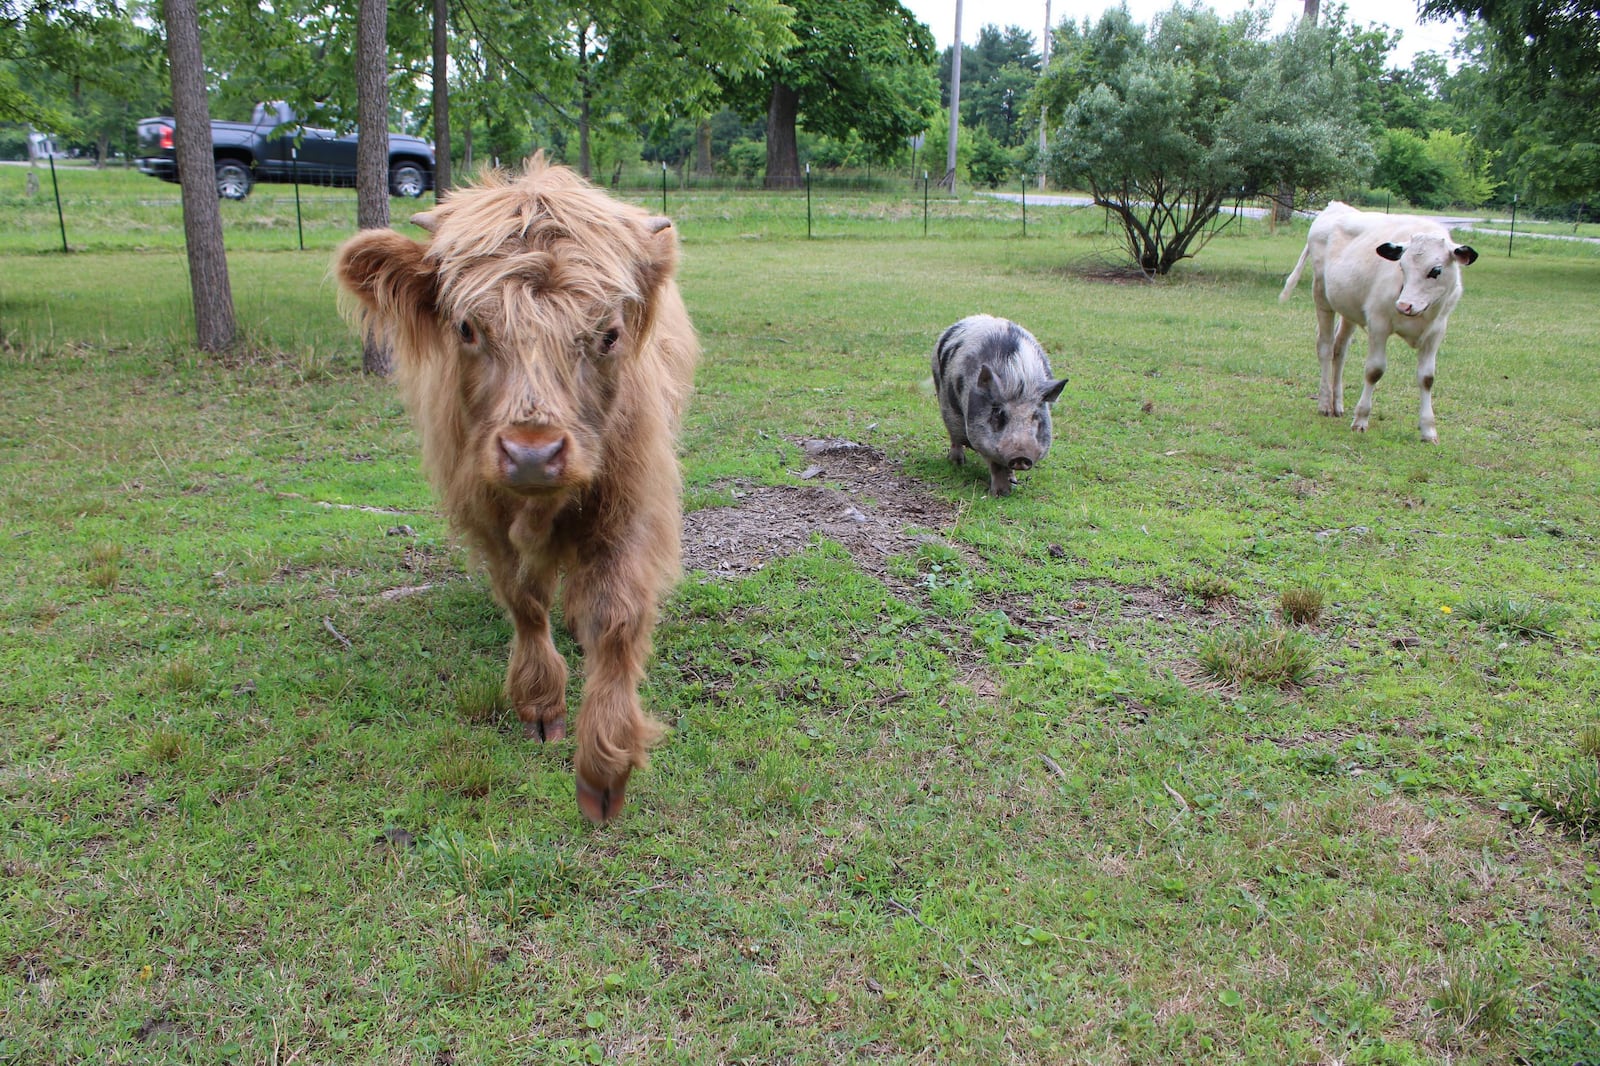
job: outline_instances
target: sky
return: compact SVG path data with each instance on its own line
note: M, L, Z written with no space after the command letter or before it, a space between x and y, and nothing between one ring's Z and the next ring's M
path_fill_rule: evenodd
M1346 0L1349 22L1359 27L1378 22L1404 33L1399 45L1390 55L1390 65L1406 67L1417 52L1431 50L1447 57L1460 23L1418 23L1415 0ZM1002 26L1019 25L1040 39L1045 25L1045 0L964 0L962 35L968 45L975 43L980 27L992 23ZM932 30L941 51L951 44L954 34L955 0L902 0L905 6ZM1049 11L1052 26L1069 17L1080 23L1086 18L1095 19L1117 0L1052 0ZM1304 0L1258 0L1274 11L1271 23L1274 31L1286 29L1302 14ZM1148 24L1153 16L1174 6L1171 0L1125 0L1135 21ZM1225 17L1245 8L1248 0L1201 0ZM1340 0L1321 0L1324 11Z

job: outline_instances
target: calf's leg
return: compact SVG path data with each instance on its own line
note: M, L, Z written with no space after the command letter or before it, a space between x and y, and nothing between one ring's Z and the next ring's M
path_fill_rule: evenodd
M1428 443L1438 443L1438 436L1431 394L1434 381L1436 355L1438 344L1436 340L1428 339L1418 348L1418 367L1417 374L1420 396L1419 426L1422 441Z
M554 566L530 562L520 565L510 548L488 554L488 566L494 591L512 618L514 631L505 685L507 698L523 724L524 736L543 741L561 739L566 733L565 689L568 673L566 663L554 646L551 636L549 613L557 578Z
M587 561L569 573L565 596L566 616L585 653L586 683L577 722L577 747L574 757L577 797L581 811L591 820L601 824L615 817L624 806L626 785L633 770L647 765L647 751L663 736L664 728L644 713L636 690L643 678L656 616L656 583L646 561L618 553Z
M1351 429L1358 432L1367 431L1376 386L1386 370L1386 351L1387 333L1376 330L1369 325L1369 351L1365 366L1364 387L1356 408Z
M1341 402L1342 350L1338 350L1336 342L1336 314L1319 299L1316 306L1317 330L1316 346L1321 370L1321 376L1318 397L1318 412L1323 415L1332 416L1338 414ZM1337 362L1335 356L1336 350L1338 354Z

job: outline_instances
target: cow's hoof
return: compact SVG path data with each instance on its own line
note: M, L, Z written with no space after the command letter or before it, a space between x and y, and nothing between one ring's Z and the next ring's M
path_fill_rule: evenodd
M630 773L626 772L608 786L596 787L587 782L581 774L575 775L577 801L581 811L591 822L603 825L617 816L625 804L625 791Z
M524 722L524 737L542 742L549 742L563 739L566 735L566 722L564 716L559 716L548 721L538 720Z

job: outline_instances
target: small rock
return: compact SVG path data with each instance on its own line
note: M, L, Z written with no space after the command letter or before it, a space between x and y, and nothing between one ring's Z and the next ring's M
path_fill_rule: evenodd
M823 473L823 468L816 465L811 465L806 468L797 475L800 480L811 480Z
M398 536L411 537L416 537L416 531L408 525L402 525L392 526L387 530L386 535L392 537Z
M390 826L374 838L373 844L384 845L396 851L408 849L416 845L416 837L402 828Z

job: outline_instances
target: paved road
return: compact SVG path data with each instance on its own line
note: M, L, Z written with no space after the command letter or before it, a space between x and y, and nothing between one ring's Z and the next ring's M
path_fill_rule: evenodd
M1511 225L1507 219L1484 219L1459 216L1437 216L1439 221L1452 229L1466 230L1490 236L1512 236L1512 230L1495 227ZM1033 205L1084 207L1093 205L1093 200L1087 196L1051 194L1034 195L1029 194L1026 201ZM1600 244L1600 238L1524 231L1516 231L1515 237L1522 238L1550 239L1581 243ZM1268 209L1253 207L1238 208L1238 213L1249 218L1264 218ZM987 192L982 195L1015 202L1022 200L1022 194L1007 192ZM1296 211L1297 215L1308 218L1314 217L1316 212ZM1235 210L1224 207L1224 211Z

